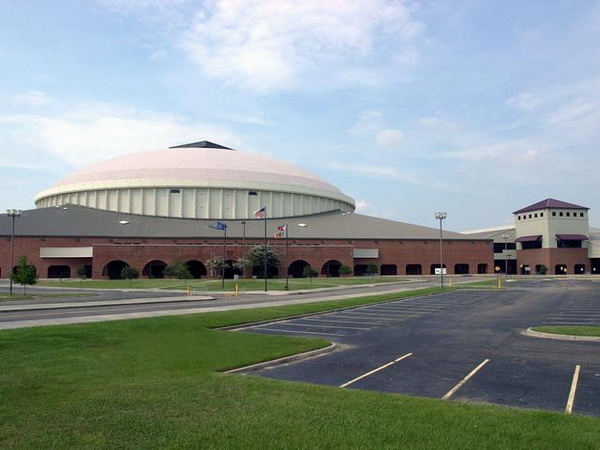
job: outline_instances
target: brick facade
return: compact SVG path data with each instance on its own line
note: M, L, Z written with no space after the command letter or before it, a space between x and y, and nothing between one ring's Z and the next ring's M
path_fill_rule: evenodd
M152 261L160 261L168 265L176 261L198 261L203 264L212 257L223 256L223 241L218 239L122 239L83 237L79 238L41 238L16 236L14 244L14 265L20 256L25 255L36 266L40 277L45 278L52 275L49 271L50 267L69 266L71 278L77 277L77 268L84 265L91 266L92 278L107 278L106 267L111 261L122 261L143 273L143 269ZM288 265L299 260L306 262L323 274L327 274L327 263L346 265L354 269L372 262L389 274L406 275L408 265L414 270L420 267L420 274L427 275L440 264L439 240L380 240L290 239ZM444 260L448 274L461 273L493 273L493 251L490 242L481 240L444 240ZM40 248L93 247L93 258L40 258ZM244 248L242 239L228 239L225 251L226 260L236 260L256 245L262 245L262 239L246 239ZM0 276L6 278L10 262L10 237L0 240ZM269 244L276 248L281 258L279 275L285 274L286 251L284 239L269 239ZM354 259L354 249L379 249L379 259ZM57 276L56 269L53 274Z

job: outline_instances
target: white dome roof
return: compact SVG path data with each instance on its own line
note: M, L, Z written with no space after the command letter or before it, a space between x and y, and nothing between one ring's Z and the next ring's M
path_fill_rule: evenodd
M182 182L199 182L204 184L208 181L230 182L248 182L248 187L253 188L256 183L270 183L280 185L288 185L291 191L295 187L315 189L340 194L339 189L315 175L288 163L267 156L228 149L197 147L175 148L148 151L120 156L88 166L59 181L53 188L65 187L82 184L114 182L118 184L123 181L143 180L150 181L167 181L175 186Z
M267 205L270 217L287 217L312 214L336 210L354 211L354 200L344 194L336 187L317 176L295 166L271 157L226 148L209 142L204 141L171 148L124 155L88 166L61 180L49 189L38 194L35 200L37 207L50 207L69 203L94 208L129 213L170 217L252 219L256 209Z

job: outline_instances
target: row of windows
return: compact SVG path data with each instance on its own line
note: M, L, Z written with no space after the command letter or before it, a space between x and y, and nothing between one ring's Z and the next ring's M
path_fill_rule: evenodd
M557 212L552 210L552 217L558 217L585 217L585 212L573 212L567 211L565 212L561 211ZM517 220L523 220L535 218L544 218L544 212L539 213L531 213L527 215L526 214L517 216Z

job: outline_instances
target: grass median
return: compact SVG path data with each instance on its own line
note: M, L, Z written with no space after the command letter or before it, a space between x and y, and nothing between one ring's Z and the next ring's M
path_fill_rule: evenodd
M221 279L184 280L180 279L151 279L117 280L89 279L85 280L71 279L63 279L61 280L42 280L37 285L52 287L108 289L179 289L184 290L189 286L198 291L234 291L236 284L241 291L264 290L264 279L226 279L223 288ZM317 277L312 279L304 278L289 278L288 285L290 290L316 289L334 287L405 282L408 278L394 277ZM286 283L285 279L269 279L267 282L269 290L284 290Z
M521 449L598 449L598 419L499 407L481 406L272 380L220 373L232 368L326 346L327 341L224 331L213 328L253 321L264 320L433 292L431 290L341 301L217 313L109 322L94 324L8 330L0 331L0 448L21 448L174 448L291 449L300 448Z
M600 326L567 325L569 326L544 326L532 327L533 331L569 336L600 337Z

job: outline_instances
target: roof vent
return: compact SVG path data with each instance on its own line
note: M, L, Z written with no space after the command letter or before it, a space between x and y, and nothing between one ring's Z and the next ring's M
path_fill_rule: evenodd
M184 144L176 146L168 147L171 148L213 148L218 149L235 150L209 141L200 141L198 142Z

